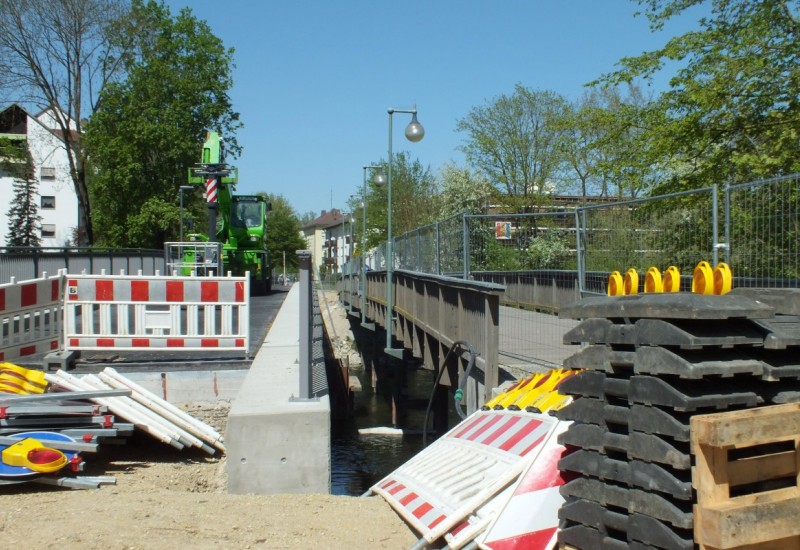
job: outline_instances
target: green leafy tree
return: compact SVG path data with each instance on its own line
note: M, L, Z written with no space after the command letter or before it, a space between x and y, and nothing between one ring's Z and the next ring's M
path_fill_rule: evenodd
M86 138L94 171L90 190L95 212L94 220L99 243L110 246L161 247L164 241L177 240L179 232L179 186L186 181L187 168L198 162L205 133L209 129L219 130L225 138L225 146L234 154L240 151L233 134L240 125L228 94L233 82L231 73L233 50L224 47L205 21L196 19L187 7L174 17L165 4L152 1L134 0L129 21L120 21L116 38L121 41L135 40L135 52L124 59L128 79L107 85L101 95L102 102L87 127ZM185 194L186 217L197 220L205 215L199 192Z
M34 105L39 110L49 109L56 127L60 130L57 135L68 152L69 171L78 200L80 244L93 242L92 212L87 181L86 156L82 132L75 126L99 107L99 93L107 83L120 76L125 70L120 61L127 55L131 42L113 34L111 28L114 22L127 18L127 1L112 0L0 0L0 92L9 91L22 102Z
M268 197L271 204L271 209L267 216L267 245L273 267L282 268L285 253L286 270L291 271L296 271L298 267L298 261L297 250L305 249L307 245L301 234L301 222L298 216L287 200L282 195L259 193Z
M15 143L6 138L0 138L0 170L14 176L13 185L14 197L7 212L8 218L8 232L6 236L7 247L41 247L41 217L38 212L37 200L38 196L38 181L35 174L35 168L29 151L26 146Z
M442 184L440 199L440 205L439 218L446 218L464 212L471 214L479 214L484 212L490 201L493 194L493 187L484 179L479 177L467 168L458 167L451 163L446 163L441 169L440 176Z
M406 232L435 221L438 213L438 190L436 180L429 167L425 167L417 160L411 161L406 152L395 153L392 168L392 186L393 200L392 233L395 238ZM369 249L386 241L388 226L388 190L386 185L380 187L373 185L368 189L367 200L367 229L366 248ZM387 167L385 162L380 162L385 172ZM354 199L353 207L359 200ZM356 213L358 208L351 208ZM360 227L356 226L360 232Z
M697 29L670 39L661 48L621 60L619 70L603 78L604 82L616 83L651 78L669 63L679 66L670 80L670 88L652 103L640 120L646 125L644 136L668 171L661 190L703 187L713 183L751 180L800 170L800 152L797 146L800 129L800 25L797 2L782 0L711 0L638 0L654 31L661 29L667 21L693 7L704 3L710 13L698 20Z
M468 162L500 191L511 208L529 210L533 206L547 202L546 194L553 190L552 185L562 158L561 146L563 129L558 123L567 107L567 102L563 97L553 91L534 91L517 84L513 96L502 95L484 106L473 108L466 117L458 121L456 130L466 134L466 140L461 148L465 154Z
M642 126L639 119L647 102L638 86L629 85L624 96L619 86L596 86L591 88L577 101L567 106L557 122L562 131L562 163L559 178L566 188L576 190L580 196L594 195L615 196L620 199L633 198L653 185L653 179L658 173L648 153L647 142L642 140Z

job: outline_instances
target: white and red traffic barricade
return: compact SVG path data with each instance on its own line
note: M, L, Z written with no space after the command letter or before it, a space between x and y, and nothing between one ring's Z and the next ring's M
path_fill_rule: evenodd
M558 462L567 451L565 447L557 442L557 436L568 428L571 422L559 421L552 435L536 458L530 465L513 488L513 492L486 531L477 538L479 548L486 550L548 550L556 547L559 523L558 512L564 501L559 491L565 480L558 468Z
M205 277L104 275L70 275L66 277L64 303L65 313L64 350L139 350L148 349L194 351L208 350L247 351L249 344L249 279L245 277Z
M48 277L46 273L41 278L18 282L12 278L11 282L0 285L0 320L2 324L2 333L0 333L0 361L8 361L23 357L59 350L62 325L62 303L63 275L60 271L56 276Z
M371 491L382 496L430 544L459 526L472 514L514 481L529 466L551 439L559 421L553 417L521 411L497 410L477 411L413 458L372 487Z

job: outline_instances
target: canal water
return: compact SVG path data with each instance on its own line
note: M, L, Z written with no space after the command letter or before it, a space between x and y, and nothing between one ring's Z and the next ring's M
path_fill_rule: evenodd
M392 390L395 380L390 369L379 367L375 389L368 374L364 369L351 370L350 374L358 377L361 383L362 391L355 394L353 417L339 422L332 430L332 469L331 494L357 496L363 495L374 484L411 458L423 448L423 438L421 434L425 419L426 410L434 380L434 372L419 367L406 366L407 394L403 396L407 406L405 413L399 416L398 426L419 433L415 435L360 435L358 429L378 427L392 427ZM449 417L452 425L458 418L452 411ZM433 438L429 433L426 438L429 445ZM432 418L428 424L430 430Z

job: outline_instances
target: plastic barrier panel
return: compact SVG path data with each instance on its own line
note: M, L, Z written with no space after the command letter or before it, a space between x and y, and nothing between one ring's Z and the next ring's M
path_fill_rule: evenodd
M536 457L547 442L559 421L549 416L506 410L477 411L391 474L372 487L371 491L380 495L411 525L429 542L437 540L518 477Z
M189 350L207 350L214 349L247 351L249 342L249 281L247 277L176 277L84 275L80 276L69 275L66 280L65 311L65 350L101 350L111 348L121 350L139 350L151 348Z
M60 272L59 275L19 282L14 281L0 286L0 320L3 330L0 336L0 361L8 361L23 357L45 353L59 349L62 325L62 300L63 276Z

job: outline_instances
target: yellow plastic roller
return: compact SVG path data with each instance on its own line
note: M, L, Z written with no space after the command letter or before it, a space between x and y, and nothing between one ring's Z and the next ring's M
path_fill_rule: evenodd
M692 288L692 293L712 295L713 293L713 272L709 263L705 261L701 261L697 265L693 273Z
M638 273L635 269L631 268L626 272L624 280L624 293L627 295L637 294L639 286L639 277Z
M608 296L619 296L623 295L623 279L621 273L618 271L614 271L609 275L608 282Z
M670 266L663 272L663 292L679 292L680 288L680 270L675 266Z
M713 272L713 294L720 295L730 292L732 285L732 274L729 266L725 262L720 262L715 268Z
M647 270L644 285L644 291L647 293L659 293L663 291L663 288L661 272L655 267L651 267Z

